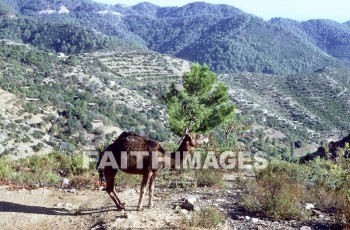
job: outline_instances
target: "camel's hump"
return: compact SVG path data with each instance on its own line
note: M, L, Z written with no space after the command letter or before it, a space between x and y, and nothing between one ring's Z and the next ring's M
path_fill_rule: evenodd
M117 138L120 140L125 140L129 142L133 142L144 143L148 145L150 146L148 147L155 147L159 146L159 143L156 141L140 135L135 132L131 131L125 131Z

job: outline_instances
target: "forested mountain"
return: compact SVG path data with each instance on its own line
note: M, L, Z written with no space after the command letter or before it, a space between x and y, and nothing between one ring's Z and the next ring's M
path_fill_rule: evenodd
M276 18L272 20L272 23L276 25L277 24L283 25L289 30L305 38L321 49L328 54L338 59L347 61L348 63L350 60L350 27L348 22L343 24L330 20L310 20L300 23L292 20Z
M62 52L70 54L75 53L88 52L101 49L109 49L123 46L132 48L134 46L116 37L104 35L93 30L74 25L75 24L62 22L56 23L42 23L34 19L29 19L20 18L16 19L6 19L0 20L0 37L16 41L20 41L31 44L43 50L48 50L52 49L58 52Z
M345 67L350 60L350 27L348 22L343 24L328 20L313 20L302 22L279 18L267 21L228 5L217 5L200 2L191 3L182 7L161 7L148 3L140 3L134 6L100 4L89 0L56 0L52 1L42 0L0 0L1 8L1 38L16 39L46 49L71 53L76 53L98 49L111 49L121 47L148 49L207 64L213 69L221 73L244 71L281 74L285 75L308 71L314 71L326 66ZM16 30L17 24L22 24L21 30ZM84 44L76 44L77 39Z

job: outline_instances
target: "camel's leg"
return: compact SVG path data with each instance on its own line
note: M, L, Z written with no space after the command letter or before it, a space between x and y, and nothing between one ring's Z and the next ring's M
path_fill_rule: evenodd
M143 174L142 182L141 185L140 196L137 210L139 211L143 210L142 204L143 202L143 198L145 194L146 190L146 187L149 180L152 175L152 172L150 172L146 174Z
M153 207L153 199L155 184L156 180L157 172L154 172L151 177L150 179L149 186L149 200L148 207L151 208Z
M125 207L125 203L121 202L122 201L118 198L115 188L113 189L113 193L116 199L120 205L124 208Z
M119 211L120 210L125 208L120 204L120 201L116 195L114 191L114 178L118 170L110 168L105 168L104 173L106 181L106 191L116 205Z

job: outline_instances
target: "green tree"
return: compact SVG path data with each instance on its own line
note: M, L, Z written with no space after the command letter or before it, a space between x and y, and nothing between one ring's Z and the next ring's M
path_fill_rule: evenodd
M170 128L175 134L181 136L188 132L200 132L204 133L214 128L233 117L234 111L234 106L229 99L228 88L222 83L217 81L216 74L210 71L207 65L193 64L191 68L190 72L183 75L183 89L179 90L173 84L170 88L170 92L166 95L166 100L168 108L167 110L169 117Z

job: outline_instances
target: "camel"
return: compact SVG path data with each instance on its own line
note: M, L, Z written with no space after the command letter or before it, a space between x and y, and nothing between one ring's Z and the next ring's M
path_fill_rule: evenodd
M114 187L115 180L114 179L119 169L128 174L137 174L142 175L142 180L141 185L140 196L137 209L139 211L143 210L143 198L145 194L147 185L149 182L149 198L148 207L153 208L153 197L156 177L159 169L164 168L164 164L160 163L155 169L151 164L152 154L156 154L161 157L164 157L165 151L159 144L158 142L141 136L134 132L128 131L130 132L124 132L110 145L104 150L106 151L100 153L99 162L96 163L98 167L102 157L108 151L112 152L116 162L120 167L122 159L122 151L127 152L126 158L127 164L127 168L116 168L109 166L105 167L102 169L99 167L100 179L104 176L106 181L106 191L116 205L118 210L122 210L125 209L125 203L122 203L118 197ZM191 133L186 133L179 143L179 146L176 152L170 154L171 168L175 168L175 154L177 151L180 155L180 163L184 160L186 154L191 154L195 149L208 140L206 136L202 135L198 135ZM130 154L131 151L144 151L143 154L147 154L142 156L144 168L140 169L136 167L137 164L136 157Z

